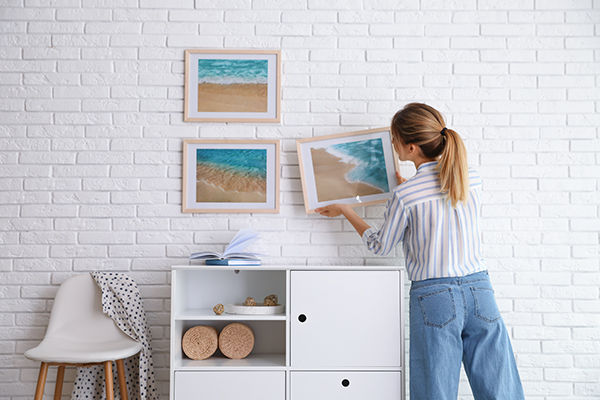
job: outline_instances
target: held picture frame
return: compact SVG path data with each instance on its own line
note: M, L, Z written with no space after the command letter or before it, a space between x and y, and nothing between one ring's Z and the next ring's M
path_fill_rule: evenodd
M183 213L279 213L280 173L280 140L232 140L188 139L183 141L182 207Z
M316 213L314 209L336 203L348 204L352 207L356 207L382 203L386 202L397 183L396 173L399 169L398 158L392 146L390 127L351 132L297 140L297 147L306 214Z
M184 122L281 122L281 50L237 50L193 49L185 51L185 67Z

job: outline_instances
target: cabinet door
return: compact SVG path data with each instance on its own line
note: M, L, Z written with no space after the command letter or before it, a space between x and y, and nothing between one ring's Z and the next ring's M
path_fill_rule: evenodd
M399 271L291 271L291 366L299 367L401 367L400 306L400 278Z
M214 400L233 399L256 400L280 400L285 399L285 371L177 371L175 375L175 392L173 398L177 400Z
M291 372L291 400L329 400L333 399L340 400L397 400L401 398L401 372Z

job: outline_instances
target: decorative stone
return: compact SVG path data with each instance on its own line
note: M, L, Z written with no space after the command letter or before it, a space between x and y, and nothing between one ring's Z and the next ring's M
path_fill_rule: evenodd
M224 308L223 304L217 304L213 309L213 310L216 315L219 315L223 314L224 310Z
M265 306L276 306L278 303L278 299L277 295L273 294L270 295L266 297L265 298L263 304Z

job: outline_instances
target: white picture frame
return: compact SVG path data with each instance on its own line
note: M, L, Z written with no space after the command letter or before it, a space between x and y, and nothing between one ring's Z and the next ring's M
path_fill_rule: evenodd
M297 148L306 214L314 213L316 208L336 203L348 204L353 207L364 206L386 202L397 183L396 172L399 168L398 158L392 146L390 128L377 128L372 129L297 140Z
M280 144L279 140L230 140L188 139L183 141L182 207L183 213L279 213L280 200Z
M192 49L185 52L184 122L281 122L281 50L214 50Z

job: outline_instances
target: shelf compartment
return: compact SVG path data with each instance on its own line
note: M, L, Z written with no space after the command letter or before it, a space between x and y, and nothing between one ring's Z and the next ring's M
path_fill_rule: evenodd
M214 316L212 309L216 304L243 303L247 297L253 297L259 304L269 295L274 294L278 296L278 304L287 305L286 292L286 271L262 270L258 269L254 270L214 270L174 269L172 285L172 311L175 318L188 318L194 310L202 310L199 317L204 318L212 314Z
M217 320L204 320L174 320L173 325L172 349L171 347L173 365L182 368L208 368L217 366L246 367L285 367L286 339L286 320L267 321L259 320ZM205 360L192 360L183 353L182 346L183 335L192 327L200 325L212 326L220 333L226 325L239 321L247 325L254 331L255 341L253 349L249 356L244 359L238 360L227 359L218 348L214 355Z

